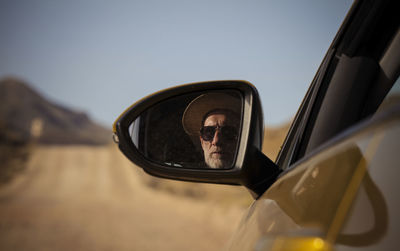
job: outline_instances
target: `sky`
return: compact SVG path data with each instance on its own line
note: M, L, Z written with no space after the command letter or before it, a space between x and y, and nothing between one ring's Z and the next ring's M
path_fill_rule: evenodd
M222 1L217 0L185 1L149 0L139 1L117 0L113 1L97 0L0 0L0 77L13 76L24 80L49 99L76 110L87 112L91 118L109 128L120 113L133 103L145 96L163 89L187 83L210 80L242 79L251 82L258 90L262 101L265 125L275 126L288 121L294 116L323 58L352 3L351 0L238 0Z

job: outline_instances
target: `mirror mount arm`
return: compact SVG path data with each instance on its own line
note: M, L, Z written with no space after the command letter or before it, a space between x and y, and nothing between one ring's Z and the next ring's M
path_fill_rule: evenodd
M254 148L253 155L250 159L249 157L250 163L248 164L252 165L252 178L248 184L245 184L246 187L250 192L254 199L258 199L277 179L280 174L282 173L282 169L281 169L270 159L259 150Z

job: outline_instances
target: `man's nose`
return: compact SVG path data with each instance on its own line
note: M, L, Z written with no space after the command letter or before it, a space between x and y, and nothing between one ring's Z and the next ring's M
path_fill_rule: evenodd
M213 145L217 145L221 143L220 136L220 130L216 130L213 138L212 143Z

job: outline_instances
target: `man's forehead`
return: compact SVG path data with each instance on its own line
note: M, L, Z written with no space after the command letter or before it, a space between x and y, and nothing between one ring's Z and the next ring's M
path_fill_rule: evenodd
M204 121L203 125L205 126L222 125L231 125L236 126L239 122L236 116L231 116L233 115L228 113L222 112L216 112L208 115Z
M217 114L212 114L208 116L207 117L204 123L204 125L216 125L214 124L224 125L228 122L227 119L228 121L226 114L220 113L215 113Z

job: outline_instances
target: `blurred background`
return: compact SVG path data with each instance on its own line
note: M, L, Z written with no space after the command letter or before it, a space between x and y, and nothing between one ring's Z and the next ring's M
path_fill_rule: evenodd
M266 131L263 150L271 159L275 159L293 117L318 67L352 3L350 0L330 1L312 0L294 1L98 1L0 0L0 250L7 250L146 250L219 250L225 246L243 214L253 200L244 187L200 184L162 180L148 176L125 159L111 140L111 124L125 108L145 96L162 89L191 82L211 80L242 79L252 82L259 91L263 105Z

